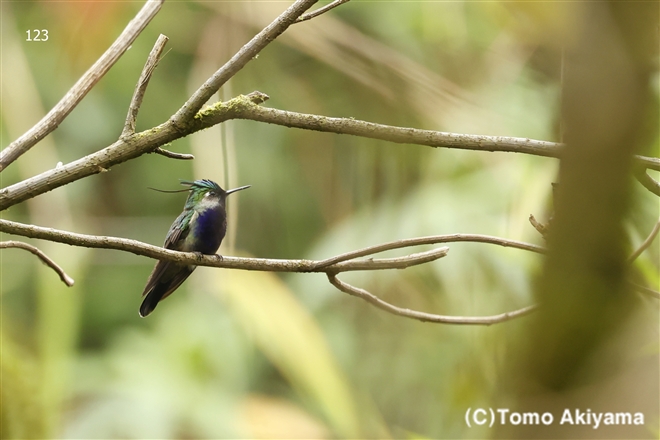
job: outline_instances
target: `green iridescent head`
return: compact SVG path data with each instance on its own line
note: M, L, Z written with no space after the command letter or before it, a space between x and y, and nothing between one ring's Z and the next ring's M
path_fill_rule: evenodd
M189 181L182 180L181 184L189 187L189 194L185 204L185 209L194 209L192 208L206 199L211 201L224 203L225 198L230 194L250 187L250 185L240 187L225 191L216 182L206 179L199 179L201 180Z

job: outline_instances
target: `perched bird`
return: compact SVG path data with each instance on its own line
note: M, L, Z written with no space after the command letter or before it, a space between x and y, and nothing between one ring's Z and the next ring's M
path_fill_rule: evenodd
M226 233L227 226L225 202L227 195L250 187L250 185L244 186L226 191L213 181L204 179L191 182L182 180L182 184L190 187L184 191L190 191L183 211L172 224L167 234L164 247L168 249L212 255L216 253ZM187 279L197 266L193 265L183 265L167 261L158 261L149 278L142 295L144 299L139 310L140 317L145 317L153 311L159 302L167 297Z

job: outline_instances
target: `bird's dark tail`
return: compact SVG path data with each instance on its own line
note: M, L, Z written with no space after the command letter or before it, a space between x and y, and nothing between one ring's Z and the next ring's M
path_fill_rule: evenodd
M166 298L180 286L190 275L197 266L173 266L176 271L174 275L170 275L168 279L164 280L162 278L163 273L168 273L168 268L172 269L167 262L161 266L163 262L159 262L156 266L149 279L143 295L146 295L140 307L139 311L140 317L145 317L151 313L156 307L159 302Z
M139 310L140 317L145 317L149 315L156 307L158 303L161 299L163 295L162 289L158 289L157 287L153 289L147 294L142 303Z

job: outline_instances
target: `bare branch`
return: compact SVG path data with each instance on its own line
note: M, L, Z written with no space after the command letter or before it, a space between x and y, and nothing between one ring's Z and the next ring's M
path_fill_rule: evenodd
M183 129L193 117L202 107L220 88L225 83L253 59L270 43L287 29L291 25L295 23L298 17L319 0L298 0L244 46L203 84L177 112L171 119L179 129Z
M342 4L346 3L351 0L336 0L316 10L308 13L307 13L299 17L295 22L298 23L309 20L325 13L332 9L336 8Z
M169 40L167 36L160 34L155 44L146 61L137 84L131 101L123 130L121 136L122 138L135 133L136 121L140 106L141 106L146 90L152 74L160 60L160 57L165 46Z
M559 158L565 145L560 143L513 137L460 134L386 125L363 121L352 118L337 118L293 112L247 104L236 118L269 123L288 127L340 134L346 134L398 143L424 145L428 146L480 151L525 153L538 156ZM641 156L634 156L638 165L652 170L660 171L660 158Z
M5 241L0 243L0 249L9 248L19 248L30 252L35 255L45 264L54 270L65 284L70 287L74 285L74 280L68 275L65 272L56 262L51 259L44 253L36 247L26 243L17 241Z
M193 154L178 153L167 150L160 147L159 147L154 150L154 153L162 155L166 157L175 159L184 160L192 160L195 158Z
M545 251L542 247L531 244L497 237L477 234L450 234L448 235L441 235L411 238L412 239L404 239L378 245L346 253L320 261L315 269L316 270L326 269L340 262L349 260L389 250L413 246L455 242L473 242L494 244L506 247L511 247L538 253L544 253Z
M398 307L382 300L364 289L358 288L338 279L335 273L329 272L327 275L329 280L336 288L345 293L358 297L383 310L395 315L419 320L425 322L471 325L489 325L507 321L528 314L537 309L536 305L529 306L515 311L503 313L498 315L476 317L468 316L457 316L437 315Z
M638 166L644 167L656 171L660 171L660 158L643 156L639 155L635 155L634 158ZM660 195L660 189L658 189L656 195ZM658 183L654 181L657 184Z
M403 269L411 266L423 264L429 262L434 261L447 255L449 250L448 246L424 252L410 254L402 257L378 259L370 259L359 261L345 261L332 265L332 270L338 273L347 271L370 270L397 269ZM323 270L329 270L327 266Z
M58 127L59 125L123 54L152 19L160 9L164 0L149 0L110 47L76 83L50 112L45 116L38 123L0 152L0 172L36 144L47 135Z
M642 242L638 248L628 259L628 263L633 263L651 244L660 231L660 219L654 226L648 237Z
M236 117L240 119L246 119L289 127L351 135L383 140L398 143L404 143L440 147L497 152L516 152L548 157L558 157L564 145L558 143L521 138L496 136L468 135L392 126L368 122L350 118L338 118L307 114L281 110L254 105L248 106Z

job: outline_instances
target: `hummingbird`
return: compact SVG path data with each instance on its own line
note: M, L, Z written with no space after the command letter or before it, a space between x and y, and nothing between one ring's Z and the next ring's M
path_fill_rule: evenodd
M164 192L178 192L189 191L183 212L178 216L169 229L163 246L168 249L210 255L214 255L218 250L227 230L226 199L229 194L251 187L248 185L225 191L216 183L210 180L204 179L192 181L181 181L181 184L190 187L184 190ZM155 266L148 279L142 295L144 299L139 310L140 317L146 317L155 309L158 303L175 291L191 274L197 266L177 264L173 262L159 260Z

